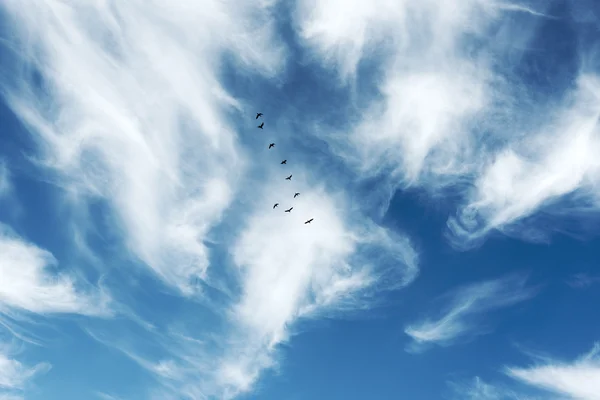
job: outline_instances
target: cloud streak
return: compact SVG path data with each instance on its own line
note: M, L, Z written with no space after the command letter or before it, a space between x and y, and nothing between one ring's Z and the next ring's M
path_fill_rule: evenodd
M362 110L363 117L351 130L350 136L352 148L340 143L342 153L363 172L375 173L391 170L391 179L406 185L443 185L471 171L476 143L469 133L478 116L501 99L501 82L494 75L484 55L473 57L466 53L465 42L480 37L497 14L493 1L416 1L408 0L397 2L379 0L374 3L353 4L351 18L342 17L338 12L340 4L324 1L299 1L298 34L305 44L329 66L336 68L342 78L357 76L361 60L376 55L377 65L382 68L381 77L376 79L379 95Z
M9 345L5 343L0 343L0 399L13 400L22 399L21 393L26 389L30 381L37 375L45 373L51 369L51 365L47 363L39 363L33 366L29 366L25 365L13 358L14 349Z
M479 377L475 377L472 381L467 384L461 384L452 382L448 383L456 395L455 399L458 400L535 400L532 398L523 396L509 389L489 384L485 382Z
M26 3L9 1L2 4L13 18L15 31L25 40L18 42L23 67L15 67L15 80L3 82L4 92L9 104L30 129L43 151L41 164L57 175L58 183L70 191L77 207L97 198L108 201L127 248L154 271L165 283L188 295L193 293L192 281L196 278L206 278L208 255L203 241L232 201L235 182L244 171L246 162L235 141L235 133L227 118L228 113L245 107L229 96L218 81L223 55L230 54L245 71L273 76L283 64L282 49L274 39L268 4L209 1L201 3L155 1L151 3L136 1L121 4L110 2L79 4L49 0L36 4L33 12L25 12ZM41 89L35 80L36 70L44 81ZM224 33L215 37L207 33L216 31Z
M83 286L72 277L65 273L53 274L48 270L58 263L51 253L23 240L14 234L5 226L0 226L0 274L2 278L0 285L0 312L21 311L28 311L34 313L75 313L85 315L111 315L108 307L109 299L106 294L99 292L95 293L91 290Z
M407 349L411 351L419 351L429 344L450 345L464 337L486 333L481 324L480 320L483 314L503 308L509 307L529 299L535 295L537 290L526 286L526 277L519 275L513 275L503 278L480 282L459 288L443 296L448 303L441 315L435 318L429 317L419 322L411 324L405 328L405 333L410 336L413 341Z
M317 316L324 312L351 310L368 307L374 291L402 287L412 282L418 271L418 256L408 240L369 223L366 219L352 217L360 214L360 210L355 210L345 204L344 196L327 193L314 182L301 182L296 182L302 195L294 205L294 211L288 216L281 216L269 209L255 210L233 248L233 258L240 271L243 284L241 297L231 309L231 318L246 338L241 349L234 346L225 359L222 374L230 379L239 380L241 388L257 374L249 366L258 353L269 364L273 362L271 355L278 344L287 340L296 321ZM265 204L275 192L284 192L286 188L267 186L262 197ZM312 225L302 225L308 217L315 219ZM377 252L387 255L387 260L375 258Z
M477 377L467 384L452 382L448 383L460 399L508 400L513 399L517 400L560 399L595 400L600 399L600 357L600 345L596 343L590 351L572 362L560 361L549 358L544 358L542 363L528 367L517 367L513 366L504 368L504 373L515 380L520 385L499 385L486 383L481 378Z
M506 373L510 376L526 384L558 395L567 396L574 399L583 400L595 400L600 399L600 344L595 344L592 350L578 359L571 363L555 361L551 361L542 365L533 366L528 368L524 368L510 367L506 368Z
M264 369L279 367L279 349L281 344L290 340L300 322L326 315L332 316L373 307L381 291L398 289L411 283L418 274L418 255L406 238L392 233L360 217L360 211L349 206L343 194L329 192L296 167L294 190L282 179L268 179L258 190L231 248L233 271L231 276L239 290L232 291L233 300L226 306L223 330L218 333L194 332L184 321L166 332L153 332L149 340L162 348L168 356L158 359L152 354L143 351L132 341L122 341L123 335L107 332L100 334L94 331L89 332L96 340L116 347L160 380L162 387L152 393L158 398L196 397L201 395L229 399L253 390ZM271 208L272 193L285 193L287 189L291 196L296 189L302 194L294 203L294 209L289 215ZM315 218L311 225L302 224L307 218Z
M476 246L492 231L499 230L511 235L532 236L530 231L515 225L549 205L574 194L573 204L563 204L553 214L560 217L582 207L597 210L598 164L596 155L598 148L598 78L589 54L581 54L581 68L572 79L575 83L560 103L553 106L537 101L530 91L538 88L524 88L520 77L513 75L506 63L516 51L514 40L500 40L511 25L515 11L529 21L548 19L543 10L534 10L521 2L500 2L489 0L457 1L397 1L378 0L368 4L353 4L349 15L338 13L345 4L328 1L298 1L296 31L301 41L322 65L337 72L342 82L375 81L376 95L363 96L355 108L360 117L351 119L342 131L349 131L350 143L345 134L323 136L348 163L364 174L380 176L389 181L392 194L398 188L419 187L433 194L460 193L464 200L456 216L448 220L448 236L455 247L464 249ZM532 33L521 31L518 41L525 48Z
M32 367L28 367L13 359L8 358L4 355L0 354L0 389L11 390L23 389L27 381L34 377L37 373L42 373L49 370L49 364L42 363Z
M199 299L219 319L219 328L194 329L183 320L175 327L163 320L156 324L141 322L142 332L102 333L102 329L87 329L91 336L104 344L117 348L158 379L161 387L148 393L163 398L214 396L227 399L252 390L264 369L278 366L278 346L290 338L297 323L320 315L370 307L376 299L376 291L402 288L414 280L418 272L418 254L408 239L373 224L339 192L327 186L303 165L294 165L292 184L276 177L274 169L257 167L239 143L234 120L240 115L252 119L256 110L228 93L222 67L234 65L241 76L263 79L277 76L285 66L285 50L275 35L273 15L276 2L168 2L163 0L77 4L49 0L35 5L31 13L22 11L33 4L11 1L2 4L12 18L20 53L13 80L1 82L8 103L31 132L42 152L38 164L64 192L69 205L83 211L72 215L89 215L88 205L99 200L110 209L111 234L122 240L125 250L182 297L176 299L187 305ZM273 193L289 192L291 186L302 193L289 215L271 209ZM161 349L162 356L143 350L139 343L149 342ZM221 260L212 260L209 245L227 253ZM199 279L212 288L200 294L195 283ZM15 305L35 307L12 294ZM259 181L251 174L256 166L263 174ZM218 289L219 302L212 299L210 290ZM130 297L132 314L138 305L134 296ZM75 221L77 226L85 228L87 221ZM308 218L315 218L312 225L302 224ZM70 288L66 279L59 288Z
M600 81L595 75L582 75L577 82L577 88L565 101L565 106L556 119L540 132L526 137L521 141L503 150L484 169L482 174L476 182L470 203L460 210L457 219L451 219L449 225L452 232L463 241L469 242L477 239L492 229L500 229L522 218L529 216L543 206L556 201L565 195L576 194L575 202L596 209L600 197L596 189L600 176L600 163L595 155L600 149L598 117L600 117Z

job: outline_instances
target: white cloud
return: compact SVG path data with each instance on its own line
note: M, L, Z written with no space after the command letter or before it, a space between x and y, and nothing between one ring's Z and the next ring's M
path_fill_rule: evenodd
M503 384L491 384L486 382L479 377L475 377L471 382L463 383L449 382L450 387L454 390L456 400L568 400L561 396L559 397L555 396L549 397L546 392L542 397L537 393L532 395L530 391L526 393L524 391L515 389Z
M298 31L304 43L328 64L337 67L342 78L353 78L361 60L376 55L384 72L377 85L381 96L360 113L364 116L353 129L350 138L355 148L344 154L365 171L376 172L382 168L392 168L394 180L409 184L444 183L452 176L459 176L471 170L475 148L470 129L476 117L499 99L502 84L493 74L484 56L471 56L465 44L466 37L482 35L500 9L495 2L481 0L457 1L400 1L378 0L367 3L356 1L351 5L341 2L308 0L299 2Z
M398 289L412 282L418 274L418 256L408 240L367 222L357 209L350 207L342 193L333 194L304 175L296 166L293 183L269 178L249 200L249 214L231 249L235 271L231 276L239 290L232 290L233 302L227 306L223 331L208 335L188 329L184 336L181 326L166 334L153 332L152 339L167 351L161 359L143 352L133 340L125 341L116 333L89 332L96 340L117 348L161 380L163 387L155 394L157 398L175 398L186 395L192 398L201 394L227 399L253 390L264 369L278 367L280 345L293 335L298 322L320 316L324 313L331 315L372 307L377 300L377 291ZM273 193L287 193L290 201L283 199L279 208L272 210ZM291 213L283 213L289 202L294 207ZM294 191L302 192L292 203ZM310 218L314 218L312 224L303 224Z
M596 344L590 352L574 362L570 363L555 361L548 362L544 365L533 366L528 368L519 368L513 367L507 368L507 374L516 379L526 384L558 395L567 396L570 398L578 400L600 400L600 344Z
M49 363L39 363L33 366L28 366L14 359L14 353L18 352L10 344L0 342L0 400L13 400L22 399L21 393L26 389L29 383L36 375L45 373L49 371L51 367Z
M532 399L529 397L524 397L509 389L504 388L486 383L480 377L475 377L469 384L449 383L456 395L455 399L460 400L525 400Z
M13 359L8 358L4 355L0 353L0 390L5 389L15 390L16 389L23 389L27 381L37 374L49 370L50 366L44 363L38 364L33 367L28 367Z
M9 104L30 129L44 151L42 164L57 172L60 185L68 187L76 200L99 196L109 202L122 229L127 247L169 284L189 295L194 291L190 282L195 276L205 278L208 265L207 250L203 242L211 228L217 224L234 196L236 181L243 172L246 161L235 142L235 133L227 119L227 112L237 108L248 116L253 112L229 96L220 83L222 58L229 53L243 70L273 76L283 65L283 50L274 38L269 2L178 1L148 1L67 3L53 0L24 2L11 0L2 3L12 19L27 61L42 74L44 91L39 90L27 69L17 67L12 81L2 83Z
M343 200L303 176L301 167L294 166L293 189L301 192L290 215L271 208L272 193L283 187L246 184L247 164L251 161L237 144L234 128L228 121L230 111L242 112L254 129L254 111L228 95L221 83L223 55L231 55L243 73L274 77L284 65L284 52L274 35L270 2L205 2L135 1L124 3L67 3L48 0L37 4L9 1L4 3L23 39L27 60L41 71L46 91L42 94L28 75L15 74L16 84L2 82L10 105L27 125L43 150L41 165L57 173L57 183L66 188L75 205L84 205L89 197L100 197L111 206L128 249L167 283L187 295L194 294L193 277L207 278L209 284L222 284L208 279L208 251L204 243L213 239L209 232L222 221L238 190L244 190L242 203L251 213L230 217L244 227L231 251L237 271L232 274L235 284L222 290L233 295L223 333L212 349L197 342L207 332L199 333L190 340L169 333L145 332L165 350L165 357L156 360L126 341L102 341L120 349L159 379L166 394L198 396L208 392L223 398L251 390L263 369L277 365L276 349L292 334L291 328L301 317L310 318L320 313L366 307L375 289L394 289L410 283L417 274L417 255L408 240L371 225ZM229 272L226 265L216 265L210 279ZM314 217L312 225L302 223Z
M580 204L592 205L595 210L600 200L597 188L600 183L600 162L597 155L600 150L600 126L597 121L600 116L600 80L594 75L581 75L577 83L577 91L565 102L569 104L557 115L557 120L550 123L539 133L529 136L500 152L484 169L477 181L469 204L459 211L458 219L450 219L449 227L460 240L468 242L477 239L493 228L501 229L505 226L531 214L544 205L557 200L565 195L575 193Z
M456 399L511 400L535 400L539 399L574 400L600 400L600 344L595 344L591 351L573 362L558 361L547 357L540 358L541 363L527 368L511 367L505 367L504 372L519 383L519 385L499 385L486 383L481 378L477 377L467 384L463 383L449 382L451 387L457 395Z
M423 345L432 344L448 345L462 337L469 335L484 333L480 320L485 313L514 305L530 298L535 295L536 289L525 287L526 277L518 275L512 275L504 278L480 282L459 288L443 296L446 306L441 316L437 318L427 318L417 323L411 324L405 328L405 333L411 337L414 341L408 349L414 351L422 349Z
M329 194L313 182L305 182L300 175L294 186L303 194L294 202L292 213L285 215L264 206L272 197L272 193L285 192L284 185L275 184L267 186L258 207L251 216L233 249L234 260L240 269L242 296L229 313L238 333L233 335L234 342L241 344L230 348L219 371L220 379L232 386L234 391L246 391L256 379L258 366L271 366L274 362L273 356L277 345L287 340L295 322L327 311L364 308L369 306L369 295L372 290L403 286L411 282L417 275L417 255L406 238L392 237L390 233L376 226L372 226L347 204L343 196ZM314 218L312 225L304 225L304 220ZM390 258L386 261L378 257L377 252ZM244 337L243 341L238 339L238 335Z
M516 40L521 48L526 48L536 24L527 24L528 28L519 27L518 38L512 40L514 20L503 16L517 12L531 20L547 17L544 9L536 10L522 2L502 2L490 0L447 1L425 0L350 2L300 0L296 21L298 36L322 64L336 69L344 82L353 79L368 79L377 85L378 96L362 96L356 111L361 117L352 119L341 131L350 131L350 146L346 134L324 136L348 162L363 173L386 173L392 191L399 187L414 186L425 188L431 194L447 188L462 192L466 199L457 216L448 221L452 242L458 247L477 245L492 229L500 229L509 234L518 234L519 229L509 230L510 226L564 196L575 193L577 206L586 205L596 211L598 202L598 123L600 91L597 76L582 70L577 82L576 94L558 107L538 104L530 89L524 90L505 65L506 48L514 56ZM360 70L362 60L375 68ZM532 230L523 230L522 236L533 236ZM536 133L531 130L541 126L543 131Z
M93 294L84 292L74 278L64 273L54 274L49 269L56 264L56 260L51 253L21 239L8 231L6 227L0 226L0 279L0 313L24 310L35 313L76 313L86 315L106 315L111 312L107 309L108 299L104 294Z

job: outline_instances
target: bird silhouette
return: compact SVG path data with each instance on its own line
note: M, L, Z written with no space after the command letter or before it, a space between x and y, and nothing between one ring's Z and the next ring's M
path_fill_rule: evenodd
M313 220L313 218L312 218L308 220L303 224L310 224Z
M287 164L287 160L283 160L280 164Z
M301 194L298 192L297 191L294 195L294 199L295 198L299 195Z
M275 143L271 143L270 145L269 143L268 149L270 149L275 146Z
M280 203L275 203L273 207L274 210L279 204Z
M263 121L258 127L258 128L263 129L264 123Z
M289 175L286 179L285 177L286 180L291 180L292 176L291 174L290 177Z
M255 120L256 119L257 119L262 116L264 115L261 113L257 113L256 116Z
M290 211L294 208L292 207L284 211L287 212L289 212L287 213L292 212Z

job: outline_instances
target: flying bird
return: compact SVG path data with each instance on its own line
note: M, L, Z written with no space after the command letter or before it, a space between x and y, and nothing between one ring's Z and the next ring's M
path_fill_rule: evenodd
M308 220L303 224L310 224L313 220L313 218L312 218Z
M284 160L280 163L283 164L287 164L287 160Z
M255 120L256 119L257 119L262 116L264 115L261 113L257 113L256 116Z
M275 203L273 207L274 210L279 204L280 203Z
M275 143L271 143L271 145L270 143L268 149L270 149L275 146Z
M287 213L292 212L290 211L294 208L292 207L284 211L287 212L289 212Z
M258 127L258 128L263 129L264 123L263 121Z
M297 191L294 195L294 199L295 198L299 195L301 194L298 192Z
M287 177L286 180L291 180L292 176L293 175L291 175Z

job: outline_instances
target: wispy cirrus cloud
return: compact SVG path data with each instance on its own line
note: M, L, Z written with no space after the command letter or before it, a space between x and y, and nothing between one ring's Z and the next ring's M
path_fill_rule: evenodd
M29 366L25 365L13 358L15 352L13 347L5 343L0 343L0 399L13 400L18 399L22 399L23 390L28 386L28 384L36 375L48 372L51 368L50 364L46 363L39 363L33 366Z
M0 282L0 313L16 311L27 311L33 313L73 313L85 315L110 315L109 300L108 294L90 288L64 272L56 274L48 270L58 262L51 253L25 241L16 235L6 226L0 225L0 274L3 278Z
M43 362L29 367L16 359L14 341L22 341L36 343L21 327L22 322L35 322L35 317L41 315L64 314L74 314L106 317L112 314L109 295L102 290L97 289L64 271L56 271L59 263L51 253L25 240L14 233L8 226L0 224L0 338L6 336L12 339L0 341L0 399L22 399L21 394L26 388L26 384L37 374L47 372L51 367L50 363Z
M341 153L362 172L377 173L385 171L395 187L412 185L423 186L433 189L450 184L473 173L479 162L477 157L481 150L474 128L483 129L481 117L500 104L508 105L505 83L494 71L489 55L484 51L474 53L469 50L477 40L485 41L490 25L502 15L501 9L507 6L493 1L407 1L393 2L383 0L373 3L353 4L351 18L338 12L340 4L324 1L299 1L298 33L301 39L326 65L335 68L342 78L362 78L359 69L361 61L375 59L378 95L360 106L361 118L350 123L350 147L345 143L337 143Z
M287 340L293 329L293 324L300 319L314 317L324 312L362 309L369 306L373 291L402 287L412 282L418 271L418 256L408 240L369 223L365 218L355 218L361 212L347 205L343 196L330 194L314 184L300 181L299 191L306 193L295 203L293 212L284 218L262 207L253 213L233 248L234 263L240 268L243 284L241 297L232 307L230 316L244 339L236 338L234 343L241 343L241 348L233 346L225 356L222 374L241 378L241 382L249 381L248 377L256 376L252 360L256 358L272 363L272 356L277 344ZM273 192L284 191L284 187L273 187L269 185L263 194L265 204ZM302 226L307 217L314 218L313 226Z
M482 314L517 304L533 297L538 289L526 286L526 277L521 275L512 275L504 278L480 282L459 288L441 297L448 303L439 317L429 317L419 322L408 325L405 329L405 333L411 337L413 341L407 349L411 351L418 351L430 344L449 345L462 338L487 332L481 324Z
M453 390L456 400L533 400L536 398L530 397L526 397L512 390L507 388L486 383L480 377L475 377L471 382L463 383L449 382L449 385Z
M506 373L513 378L533 387L558 395L580 400L595 400L600 399L600 344L595 344L591 351L572 362L567 362L552 360L543 364L526 368L512 367L506 367Z
M126 340L118 333L90 331L92 337L118 349L161 380L162 385L151 393L158 398L196 397L202 395L228 399L253 390L263 370L279 367L279 347L293 336L298 323L326 314L331 315L370 308L377 300L377 292L405 287L414 280L418 272L418 254L407 239L377 226L360 216L360 211L349 206L342 193L331 194L297 169L294 174L295 182L294 190L301 192L290 215L271 208L272 193L286 193L290 184L281 178L263 184L248 211L249 215L232 245L232 267L237 271L231 275L240 291L232 291L233 300L225 306L224 330L217 333L198 333L185 327L187 321L180 321L179 327L153 333L148 339L166 351L161 357L140 350L133 340ZM308 218L315 218L311 225L303 224Z
M526 137L498 153L484 169L477 181L469 204L460 210L457 219L450 219L449 228L459 240L468 243L476 240L492 229L500 229L522 218L529 216L545 204L555 201L568 194L575 194L576 203L587 206L590 210L595 209L600 195L596 190L600 175L600 163L595 155L600 148L599 132L600 102L600 79L592 73L579 76L576 89L565 100L564 108L558 110L556 119L552 121L540 132Z
M27 381L32 378L37 374L49 370L49 364L42 363L32 367L28 367L13 359L8 358L4 354L0 354L0 390L14 390L23 389Z
M504 373L515 380L515 384L493 384L484 382L481 378L477 377L468 383L462 383L450 382L449 385L460 399L466 398L492 400L528 400L549 399L564 400L568 399L587 400L596 400L600 398L600 344L595 344L590 352L571 362L558 360L545 357L539 364L528 367L518 367L512 366L504 368Z
M246 108L226 93L220 81L220 69L225 55L232 55L245 72L273 76L283 65L282 48L274 38L269 3L211 1L194 4L189 2L135 1L124 4L110 2L79 4L50 0L36 4L35 11L25 13L23 2L9 1L2 4L14 21L20 67L15 67L13 78L2 82L3 90L10 106L30 129L42 150L41 164L57 175L56 181L70 190L79 205L97 197L110 203L126 247L168 284L189 295L193 293L194 277L205 278L208 265L207 249L202 242L232 201L236 181L244 172L245 158L235 141L236 133L227 118L230 112ZM35 71L43 78L43 91L35 80Z
M598 107L598 79L593 56L597 42L582 49L580 70L567 80L575 82L567 91L564 100L550 106L531 95L511 69L517 47L525 49L538 20L549 20L544 10L550 4L484 0L462 1L378 1L367 4L353 4L349 15L338 13L341 4L328 1L298 1L297 32L302 42L321 64L336 71L344 82L373 81L377 95L362 96L356 107L361 116L352 118L344 128L351 135L330 135L326 137L346 160L363 173L379 175L390 181L391 196L398 187L420 187L433 194L447 190L460 193L465 199L456 216L448 220L449 238L457 248L476 247L493 229L519 236L518 222L573 193L575 209L597 210L597 159L591 155L597 153ZM512 29L516 18L527 18L529 31ZM573 204L562 205L556 216L572 213ZM581 24L581 32L595 29L592 24ZM523 229L520 236L531 236L531 229ZM505 37L514 34L515 40Z
M111 227L129 252L180 296L176 299L189 306L196 299L197 277L212 288L199 295L219 322L219 327L194 330L192 321L159 320L158 324L140 323L143 328L134 335L118 330L88 329L92 337L123 352L159 380L160 388L150 388L148 396L171 398L211 396L230 398L253 389L263 370L278 365L277 348L293 334L296 323L319 315L369 307L376 290L400 288L412 282L418 273L418 254L408 239L373 224L336 189L332 189L304 165L293 165L293 188L301 193L291 214L272 210L273 194L291 190L291 183L276 178L274 168L256 166L238 141L234 117L253 118L254 108L226 92L222 66L234 64L242 75L258 79L274 77L285 67L285 50L275 35L273 17L275 2L145 2L77 4L49 0L36 5L34 13L23 12L24 4L9 0L4 6L13 18L21 53L14 81L1 82L10 106L27 126L43 152L38 163L63 188L72 205L82 208L99 199L110 207ZM219 247L226 256L212 263L208 247ZM147 352L137 344L150 342L162 351ZM253 166L265 173L258 181L251 174ZM131 310L138 306L134 295L129 297ZM216 288L218 302L207 293ZM314 217L312 226L302 223ZM233 228L224 232L221 225Z

